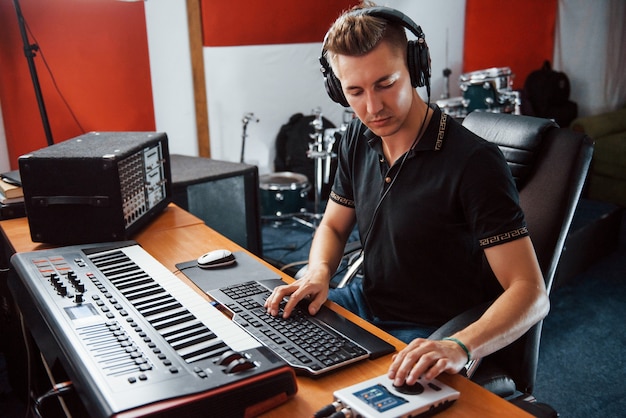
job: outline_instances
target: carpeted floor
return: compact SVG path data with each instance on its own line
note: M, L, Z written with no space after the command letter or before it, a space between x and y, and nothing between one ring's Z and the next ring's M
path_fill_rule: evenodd
M580 418L605 417L626 417L626 327L623 322L626 317L626 213L622 218L618 249L597 262L563 286L551 293L551 312L544 322L535 394L538 399L551 405L564 417Z

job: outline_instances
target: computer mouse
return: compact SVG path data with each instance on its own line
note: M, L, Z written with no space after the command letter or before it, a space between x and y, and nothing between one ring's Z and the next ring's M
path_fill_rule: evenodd
M198 267L203 268L211 268L222 267L230 265L235 262L235 257L230 250L223 249L216 249L208 252L200 256L197 261Z

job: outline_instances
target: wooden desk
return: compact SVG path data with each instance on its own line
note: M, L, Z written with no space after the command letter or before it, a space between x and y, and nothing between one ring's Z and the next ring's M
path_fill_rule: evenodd
M207 251L220 248L226 248L232 251L246 251L241 247L208 227L199 219L174 205L169 205L159 217L134 237L139 244L171 271L176 271L175 264L193 259ZM311 417L313 413L332 401L332 393L336 390L385 373L391 360L391 354L375 360L367 360L320 378L297 377L298 393L284 404L266 413L262 417ZM530 415L506 401L459 375L441 375L440 380L462 392L459 400L447 410L441 412L437 417L529 417ZM0 221L0 227L10 250L14 252L27 252L50 247L31 241L26 218ZM353 321L393 344L398 350L405 344L335 304L328 302L331 307ZM274 270L287 282L293 279L261 260L269 268ZM182 274L178 273L180 279L202 292Z

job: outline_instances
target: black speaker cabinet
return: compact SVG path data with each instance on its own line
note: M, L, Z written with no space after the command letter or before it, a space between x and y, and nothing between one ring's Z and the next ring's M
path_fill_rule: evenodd
M199 157L182 156L173 154L171 160L173 202L201 219L209 226L226 237L258 256L262 257L262 246L260 220L258 167L252 165L222 161Z
M19 167L24 193L26 213L33 241L55 244L76 244L123 240L127 239L147 223L167 205L171 197L171 178L167 137L165 133L145 132L91 132L19 157Z

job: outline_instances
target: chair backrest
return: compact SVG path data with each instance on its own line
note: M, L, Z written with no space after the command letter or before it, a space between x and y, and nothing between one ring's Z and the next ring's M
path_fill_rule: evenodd
M545 281L546 288L550 291L573 216L585 182L593 151L593 141L586 135L561 128L548 119L508 114L483 112L472 112L463 120L463 125L473 132L487 140L496 143L505 155L517 183L520 195L520 205L524 211L529 231ZM535 381L542 321L514 343L492 356L510 374L521 392L532 393Z

